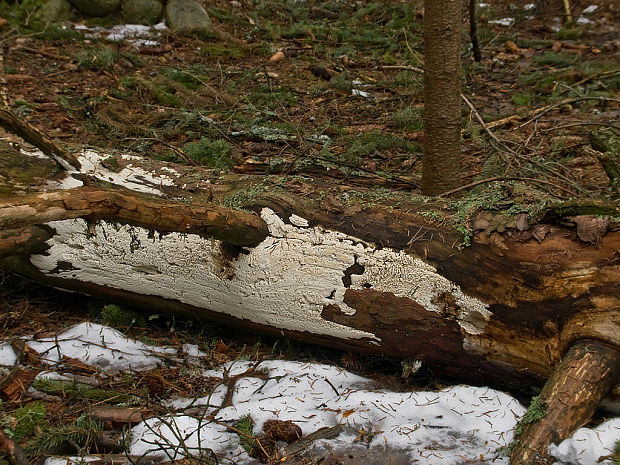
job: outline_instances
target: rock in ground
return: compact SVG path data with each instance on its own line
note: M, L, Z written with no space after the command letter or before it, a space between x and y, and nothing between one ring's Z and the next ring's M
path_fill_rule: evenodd
M122 15L125 21L129 24L140 24L149 25L156 24L159 20L163 11L163 2L159 0L124 0L122 7Z
M47 0L36 13L37 18L45 22L56 22L69 20L71 15L71 5L68 0Z
M198 30L206 30L210 29L211 21L207 13L202 6L193 0L170 0L166 6L165 11L165 17L166 23L169 28L183 31Z
M70 0L74 7L75 7L82 12L90 16L105 16L113 13L119 10L121 5L121 0Z

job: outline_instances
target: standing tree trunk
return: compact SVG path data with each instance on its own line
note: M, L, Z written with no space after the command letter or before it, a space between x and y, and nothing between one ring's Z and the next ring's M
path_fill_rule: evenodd
M460 131L461 127L460 90L460 50L461 4L460 0L426 0L424 4L424 58L425 62L424 89L424 147L422 181L422 193L426 195L436 195L458 187L460 183Z

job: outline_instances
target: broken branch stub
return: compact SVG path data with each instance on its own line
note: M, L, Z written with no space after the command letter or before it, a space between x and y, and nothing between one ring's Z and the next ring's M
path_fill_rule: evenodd
M596 341L581 341L574 344L548 379L538 399L538 403L544 407L545 411L541 419L525 426L511 456L511 465L535 465L543 463L551 463L552 459L548 452L548 446L553 443L559 444L563 440L569 437L575 430L588 422L600 402L618 382L620 375L620 352L618 348Z

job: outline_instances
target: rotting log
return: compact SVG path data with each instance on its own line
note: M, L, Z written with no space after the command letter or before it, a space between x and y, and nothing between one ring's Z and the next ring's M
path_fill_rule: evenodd
M572 346L548 380L538 398L537 403L545 411L540 419L525 425L511 455L511 465L534 465L554 462L548 451L548 447L553 443L559 443L570 436L575 430L588 422L600 402L617 383L620 377L620 352L617 348L595 341L581 341Z
M0 243L3 266L46 284L162 312L178 312L263 333L280 335L342 349L421 361L423 370L462 381L529 390L542 385L574 342L590 338L620 348L620 256L620 232L612 227L593 244L581 242L574 228L554 222L543 226L545 233L523 242L523 235L510 228L504 233L481 231L474 236L471 246L459 250L462 236L444 223L428 220L428 211L441 213L441 204L435 205L400 196L397 208L393 202L366 204L346 201L354 191L317 179L262 180L236 175L214 177L210 171L117 155L111 164L108 156L85 152L79 157L91 186L19 196L6 194L0 205ZM96 179L130 182L160 196L140 194L102 183ZM217 203L245 208L246 212L213 204ZM48 189L62 187L63 182L46 184ZM332 191L348 195L320 195Z

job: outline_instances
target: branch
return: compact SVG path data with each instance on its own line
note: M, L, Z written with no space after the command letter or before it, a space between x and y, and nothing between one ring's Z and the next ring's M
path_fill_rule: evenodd
M268 235L267 225L256 215L210 204L198 204L192 205L170 202L133 193L93 187L80 188L28 195L0 202L0 230L15 230L56 220L83 218L93 221L102 219L121 222L164 232L194 233L203 236L215 238L237 246L253 246L258 244Z

